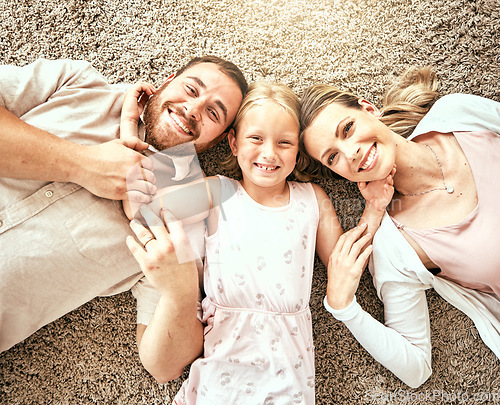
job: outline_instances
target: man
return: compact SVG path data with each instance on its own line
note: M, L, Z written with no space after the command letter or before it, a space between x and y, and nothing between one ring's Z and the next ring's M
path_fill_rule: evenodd
M127 198L127 180L148 202L155 190L152 160L139 153L149 147L148 141L159 150L190 141L194 143L197 152L202 152L222 138L233 120L246 89L246 81L237 67L213 56L194 59L168 79L148 103L144 116L146 143L137 139L118 140L121 109L125 88L110 84L86 62L65 60L55 61L40 60L24 67L0 66L0 240L0 351L6 350L43 326L97 296L115 294L131 288L141 276L140 268L125 245L125 238L132 233L119 201ZM174 158L169 165L174 178L189 178L192 164L183 160L177 165ZM134 180L130 178L129 169L139 163L143 169ZM138 292L138 302L148 294Z

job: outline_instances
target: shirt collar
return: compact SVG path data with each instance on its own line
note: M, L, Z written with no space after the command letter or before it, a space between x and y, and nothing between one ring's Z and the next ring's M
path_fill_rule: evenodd
M166 150L160 151L150 145L149 145L148 149L151 153L164 155L171 159L174 166L175 174L172 180L177 181L182 180L188 176L191 170L191 165L196 155L196 151L194 146L194 142L190 142L175 146ZM144 141L145 139L145 126L141 119L138 128L138 134L140 139Z

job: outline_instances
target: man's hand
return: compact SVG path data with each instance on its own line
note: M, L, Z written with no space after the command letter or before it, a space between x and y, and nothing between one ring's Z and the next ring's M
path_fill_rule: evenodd
M148 144L136 138L131 138L124 140L114 140L99 145L85 146L81 158L76 157L77 163L73 177L74 181L92 193L100 197L116 200L122 200L128 197L128 191L139 191L144 202L150 202L156 190L154 183L153 165L150 159L138 152L148 148Z
M155 87L148 83L142 82L138 82L131 87L125 94L122 108L121 119L121 129L120 138L124 139L130 136L135 136L133 129L137 128L138 122L148 100L156 91ZM133 130L129 130L129 125L130 127Z
M133 220L130 225L140 243L129 236L126 241L128 248L135 257L149 282L162 294L181 294L185 290L186 294L193 294L196 301L196 291L191 291L191 286L197 287L198 272L195 262L195 255L180 222L168 211L162 211L163 220L156 216L148 206L143 206L140 210L150 229L145 228L138 220ZM191 284L187 281L191 279Z

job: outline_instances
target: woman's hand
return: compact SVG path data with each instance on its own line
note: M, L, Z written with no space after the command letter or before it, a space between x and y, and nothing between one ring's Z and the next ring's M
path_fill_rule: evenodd
M193 277L199 278L195 260L195 254L180 222L169 211L162 211L163 220L154 214L148 206L144 206L139 209L149 228L144 227L138 220L131 221L130 225L140 243L130 236L126 240L127 246L136 259L149 282L162 294L167 294L172 291L177 294L187 288L198 285L197 281L192 283L186 281Z
M372 208L377 211L385 211L386 207L391 202L394 192L394 181L393 179L396 172L396 165L394 165L390 173L385 179L368 182L359 182L358 187L363 197Z
M372 246L370 245L363 249L371 237L370 232L361 237L366 228L366 224L362 224L343 234L339 239L330 257L328 267L327 302L334 309L342 309L348 306L353 300L358 287L361 276L366 266L369 257L372 251Z

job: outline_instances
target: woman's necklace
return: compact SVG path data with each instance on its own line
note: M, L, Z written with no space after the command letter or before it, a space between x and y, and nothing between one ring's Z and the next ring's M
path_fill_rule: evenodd
M404 194L398 191L399 194L403 196L417 196L428 193L434 191L441 190L445 190L450 194L454 193L454 188L446 185L442 168L439 160L436 154L429 144L424 144L425 146L429 148L435 157L439 167L442 179L443 185L443 187L436 187L429 190L418 193L410 194Z

